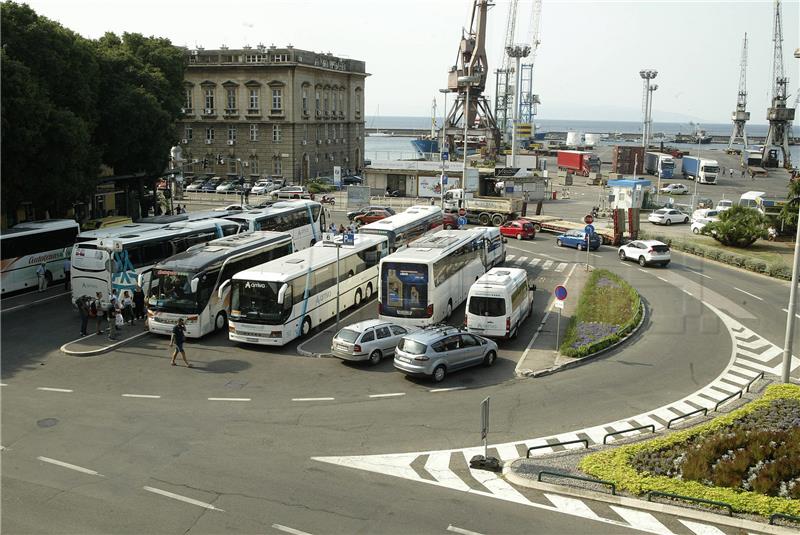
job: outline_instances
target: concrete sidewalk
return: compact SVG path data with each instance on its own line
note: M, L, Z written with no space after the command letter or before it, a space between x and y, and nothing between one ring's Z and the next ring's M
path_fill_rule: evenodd
M120 328L116 335L116 339L111 341L108 337L108 330L106 329L99 335L93 332L90 334L64 344L60 347L60 351L68 355L75 356L92 356L97 355L111 351L124 344L149 334L149 333L144 327L144 323L140 321L133 326L127 325ZM94 324L90 319L90 330L94 329Z
M47 290L40 292L35 290L4 298L0 302L0 307L3 313L19 310L43 303L52 302L59 300L63 300L67 302L71 301L71 290L65 290L63 279L50 284Z

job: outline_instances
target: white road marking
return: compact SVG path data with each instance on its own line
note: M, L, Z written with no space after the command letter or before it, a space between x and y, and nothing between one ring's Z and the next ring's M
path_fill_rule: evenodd
M382 398L397 397L406 395L407 394L403 392L399 392L397 393L377 394L369 395L370 398Z
M725 535L725 533L717 527L710 525L703 524L688 520L678 519L681 523L694 533L697 535Z
M660 276L657 276L657 278L664 282L669 282L668 280Z
M646 273L648 273L648 271L642 268L636 268L640 271Z
M467 388L464 386L461 386L457 387L441 388L435 389L431 389L430 388L429 393L446 392L450 391L463 390Z
M149 492L157 494L187 503L208 509L223 512L224 510L217 508L211 504L166 491L148 486L144 486L143 489Z
M0 387L3 387L8 386L8 385L4 383L0 383Z
M556 267L554 271L557 272L563 272L567 266L567 263L559 263L557 267Z
M530 263L529 265L532 267L536 267L541 261L541 259L539 258L533 258Z
M226 401L243 402L247 402L251 401L251 398L236 398L214 397L209 397L208 400L211 401Z
M37 459L45 462L66 468L90 475L103 476L96 471L61 461L47 457L39 456L38 455Z
M66 295L70 294L72 292L63 292L65 293L58 294L45 298L28 303L23 304L15 306L10 308L6 308L2 309L2 312L8 312L40 303L44 302Z
M319 397L317 398L292 398L292 401L332 401L336 399L333 397Z
M480 533L462 528L457 527L452 525L448 525L447 530L456 533L463 535L482 535Z
M618 514L633 527L640 530L665 535L675 535L669 529L660 522L652 515L645 512L612 505L609 507Z
M438 452L430 455L425 465L425 470L429 473L441 484L454 489L467 492L471 488L459 478L449 467L451 456L450 452Z
M37 387L37 390L45 391L60 392L67 393L71 393L74 391L71 389L56 388L48 387Z
M509 262L513 261L516 257L516 255L507 255L506 260L508 262Z
M784 308L780 310L784 311L783 312L787 313L789 312L788 309ZM795 316L799 319L800 319L800 314L797 314L796 312Z
M560 511L586 518L595 519L600 517L592 510L581 500L564 496L546 493L545 492L545 497Z
M733 287L733 289L745 294L760 301L764 301L762 300L764 299L751 293L741 289L737 287Z
M272 524L272 528L294 535L312 535L308 533L290 527L277 524Z
M686 294L690 296L693 296L693 294L687 290L683 289L681 290Z
M155 399L159 399L162 397L159 395L154 395L134 394L122 394L122 397L137 398Z
M549 260L546 260L542 266L543 271L544 270L548 270L553 265L553 261Z
M518 263L525 263L528 259L528 257L526 256L521 256L523 257L518 257L516 261Z
M590 253L590 255L597 258L601 258L601 255L593 253Z
M686 269L700 276L708 279L712 279L713 278L709 276L699 272L691 268L687 267L686 268Z
M71 341L64 344L60 347L60 351L61 351L67 354L84 354L90 351L93 352L102 352L110 350L130 341L144 336L149 334L149 331L144 331L130 337L117 340L112 344L98 348L83 352L72 352L66 348L71 344L83 340L93 335L91 334Z

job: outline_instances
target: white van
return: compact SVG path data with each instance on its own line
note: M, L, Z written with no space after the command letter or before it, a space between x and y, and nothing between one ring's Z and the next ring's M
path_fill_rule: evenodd
M492 338L512 338L516 336L523 321L532 314L534 297L535 284L528 281L527 273L524 269L503 267L490 269L470 287L466 309L466 327L469 332Z
M484 231L484 237L487 246L486 248L487 252L486 263L487 267L494 267L504 263L506 259L506 245L507 239L501 236L499 228L495 227L483 227L479 226L472 228Z

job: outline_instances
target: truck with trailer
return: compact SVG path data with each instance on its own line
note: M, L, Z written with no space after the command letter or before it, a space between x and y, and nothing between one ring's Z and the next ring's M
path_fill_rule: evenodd
M569 230L584 230L586 224L578 222L566 220L556 216L532 215L521 218L532 223L536 232L545 231L561 234ZM601 237L603 244L611 244L616 245L613 229L600 228L596 228L595 233Z
M717 176L719 172L719 166L718 161L714 160L689 156L682 157L682 174L684 178L690 178L704 184L716 184Z
M571 173L587 177L592 173L599 173L601 161L598 156L593 153L585 151L569 150L559 150L557 153L557 163L558 169Z
M465 210L465 216L469 223L484 226L494 225L499 226L509 219L513 219L522 214L523 204L523 198L498 196L479 196L467 193L462 189L451 189L446 192L444 198L444 211L457 212L461 209Z
M645 155L645 171L648 173L658 177L668 179L672 178L675 165L675 162L670 155L658 152L647 152Z

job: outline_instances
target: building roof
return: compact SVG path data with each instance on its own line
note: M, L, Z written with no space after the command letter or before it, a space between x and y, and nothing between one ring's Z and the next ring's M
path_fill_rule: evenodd
M651 184L650 180L644 179L618 179L614 180L608 180L608 187L622 187L629 188L650 186Z
M370 165L366 166L366 170L381 171L418 171L433 172L437 174L442 172L442 162L410 160L412 161L373 161ZM445 163L445 173L461 176L463 169L463 162L445 162Z

